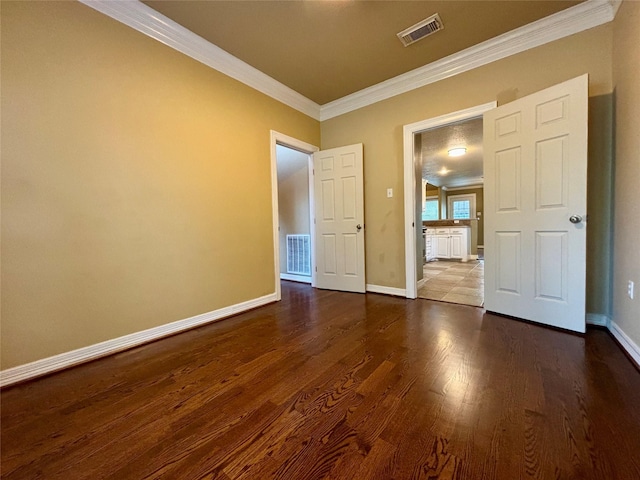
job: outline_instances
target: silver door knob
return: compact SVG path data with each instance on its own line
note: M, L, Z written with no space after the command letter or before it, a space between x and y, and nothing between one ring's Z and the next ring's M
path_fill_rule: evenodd
M356 228L358 232L361 231L362 227L359 223L356 227Z
M570 215L569 221L574 224L578 224L578 223L582 222L582 216L578 215L572 215L571 217Z

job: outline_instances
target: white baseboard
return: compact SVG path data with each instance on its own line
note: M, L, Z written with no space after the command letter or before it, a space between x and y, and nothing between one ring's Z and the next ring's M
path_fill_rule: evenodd
M469 256L469 260L478 260L478 255L476 254L470 254Z
M611 333L618 341L629 355L634 361L639 368L640 366L640 347L623 331L620 328L614 321L609 321L609 330Z
M427 280L426 278L423 278L417 281L417 289L419 289L425 284Z
M46 358L8 369L0 371L0 387L7 386L100 358L171 335L234 315L258 307L277 301L276 294L272 293L258 298L188 318L138 332Z
M367 292L384 294L396 296L406 297L406 289L376 285L372 284L366 284L366 290Z
M298 282L311 284L313 279L309 276L305 276L285 273L280 273L280 279L282 280L286 280Z
M589 325L601 326L609 328L610 326L610 320L608 316L602 314L588 313L586 315L586 324Z

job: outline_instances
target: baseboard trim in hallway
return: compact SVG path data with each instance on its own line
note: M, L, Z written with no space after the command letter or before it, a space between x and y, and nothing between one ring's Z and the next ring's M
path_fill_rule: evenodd
M272 293L261 297L163 325L77 349L8 369L0 371L0 388L29 380L106 356L200 326L277 301L276 294Z

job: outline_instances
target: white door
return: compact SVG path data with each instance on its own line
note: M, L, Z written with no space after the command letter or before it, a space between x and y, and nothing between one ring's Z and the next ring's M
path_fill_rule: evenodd
M364 214L363 185L363 144L356 144L317 152L313 154L314 170L316 243L316 286L320 288L365 293Z
M499 107L484 114L485 240L485 306L487 310L578 332L585 332L586 199L588 76L579 77Z

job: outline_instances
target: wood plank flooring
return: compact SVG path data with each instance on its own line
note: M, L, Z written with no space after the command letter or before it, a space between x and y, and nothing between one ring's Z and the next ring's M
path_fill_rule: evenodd
M281 302L1 392L1 469L3 479L481 479L640 479L640 374L605 331L592 329L583 337L487 314L480 308L371 294L362 295L317 290L285 281Z

